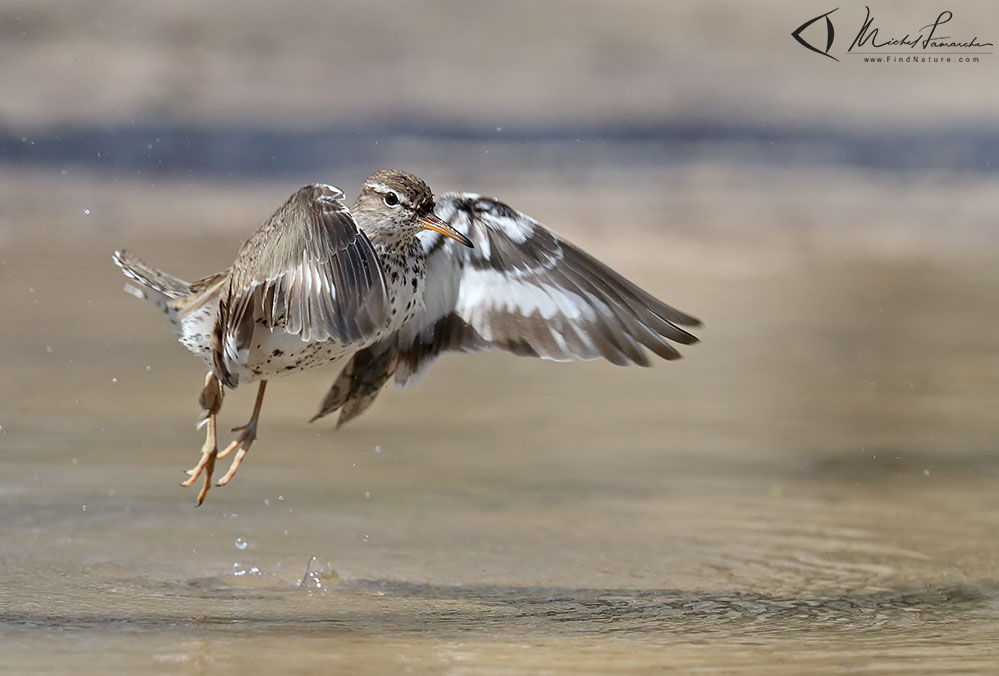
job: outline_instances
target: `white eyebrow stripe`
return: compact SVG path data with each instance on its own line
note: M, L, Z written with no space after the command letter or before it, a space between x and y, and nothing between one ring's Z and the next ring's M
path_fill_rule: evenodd
M412 205L408 197L404 194L382 183L373 182L368 184L369 187L376 192L383 194L391 193L395 193L401 202Z

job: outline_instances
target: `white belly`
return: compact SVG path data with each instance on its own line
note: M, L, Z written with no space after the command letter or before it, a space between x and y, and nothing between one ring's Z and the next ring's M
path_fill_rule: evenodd
M252 382L256 380L278 377L298 371L336 363L364 345L345 346L336 341L306 343L298 336L289 334L282 330L273 331L258 325L254 332L248 359L240 374L241 382ZM218 301L208 303L183 318L179 327L179 341L190 351L202 360L208 367L212 368L211 338L218 310Z
M240 384L287 375L303 370L340 363L352 354L373 344L398 330L400 326L421 311L423 306L423 278L418 276L414 286L412 278L403 273L396 282L389 284L389 302L391 311L385 326L362 342L345 345L334 340L308 343L282 329L271 330L259 324L255 326L247 361L239 373ZM211 338L219 309L217 296L183 317L175 328L178 332L180 342L212 369Z
M335 364L366 345L361 344L345 345L334 340L318 342L305 342L298 336L287 333L281 329L271 332L268 328L258 327L254 332L248 359L240 374L241 383L287 375L303 370Z

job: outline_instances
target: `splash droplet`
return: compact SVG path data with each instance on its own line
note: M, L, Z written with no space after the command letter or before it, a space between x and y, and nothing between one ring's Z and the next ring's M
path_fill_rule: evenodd
M248 542L241 537L237 537L235 541L235 545L237 549L241 550L245 550L248 546Z
M299 588L305 588L309 595L318 594L326 594L329 587L339 585L342 579L333 567L331 562L327 561L320 565L318 556L312 556L306 567L305 574L298 584Z

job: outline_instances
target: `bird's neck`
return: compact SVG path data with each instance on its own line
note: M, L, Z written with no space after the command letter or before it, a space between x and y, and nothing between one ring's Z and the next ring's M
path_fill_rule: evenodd
M354 205L352 213L359 228L369 240L377 252L400 251L407 252L419 243L416 232L399 227L398 225L387 220L381 214L373 214L361 208L359 202Z
M402 256L408 259L423 259L423 249L422 244L418 238L410 234L380 231L375 232L365 231L365 233L379 257L395 257Z
M409 319L423 304L425 258L422 244L416 237L402 238L391 237L387 238L378 237L371 239L386 285L389 305L391 309L391 325L396 328Z

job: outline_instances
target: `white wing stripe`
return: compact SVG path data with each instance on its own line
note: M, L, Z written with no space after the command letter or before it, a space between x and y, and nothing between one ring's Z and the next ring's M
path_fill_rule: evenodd
M548 284L512 279L508 275L496 270L480 270L466 269L459 291L456 308L462 317L474 309L483 308L511 311L527 316L536 313L548 321L560 313L571 321L594 320L598 312L605 314L609 313L607 306L597 299L578 295L567 289Z
M531 235L538 224L526 218L518 220L506 218L500 218L488 213L486 213L483 220L489 221L491 226L501 231L512 241L518 244L523 244Z

